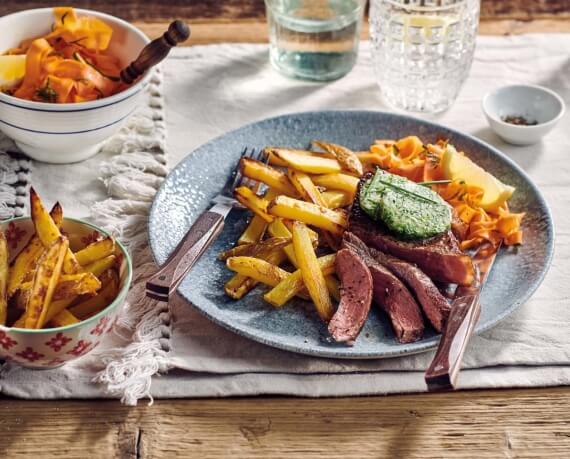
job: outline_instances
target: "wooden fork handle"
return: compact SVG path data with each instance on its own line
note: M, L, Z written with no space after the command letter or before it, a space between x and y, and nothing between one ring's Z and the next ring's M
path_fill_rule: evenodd
M147 292L147 296L164 301L168 301L168 296L175 291L181 281L208 247L215 240L222 230L224 225L224 216L215 212L207 211L199 217L157 273L147 280L146 286Z
M448 390L454 389L461 362L470 337L479 318L481 309L479 303L480 289L474 289L474 293L464 295L456 299L453 303L447 324L444 330L435 356L425 374L425 380L429 391Z

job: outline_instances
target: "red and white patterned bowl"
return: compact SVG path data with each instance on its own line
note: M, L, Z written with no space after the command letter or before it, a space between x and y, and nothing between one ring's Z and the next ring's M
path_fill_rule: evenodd
M106 334L111 332L116 322L118 313L123 304L132 279L132 264L129 254L121 243L117 241L120 252L120 287L118 295L112 303L94 316L76 324L63 327L37 330L33 330L0 326L0 359L8 360L30 368L45 369L57 367L83 356L97 347L101 342ZM61 231L69 237L71 250L76 251L103 236L108 235L105 231L91 224L74 219L64 218ZM28 216L0 222L0 230L4 231L9 247L11 257L15 256L25 245L34 233L33 223Z

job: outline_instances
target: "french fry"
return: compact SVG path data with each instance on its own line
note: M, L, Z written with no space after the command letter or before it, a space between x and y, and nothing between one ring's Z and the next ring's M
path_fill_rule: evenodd
M8 303L7 288L9 273L9 258L8 245L3 231L0 231L0 325L5 325L7 317Z
M110 236L103 239L92 243L75 253L75 257L78 263L82 266L84 266L114 253L115 249L115 242Z
M359 177L363 175L363 167L357 156L353 151L343 146L331 143L320 141L313 141L313 144L316 145L325 151L333 155L338 161L343 169Z
M339 173L340 174L334 174L316 175L312 176L313 183L318 186L328 189L346 191L353 197L356 193L359 181L359 179L351 175Z
M116 264L118 258L114 255L110 255L106 257L89 264L84 267L84 271L94 274L97 277L99 277L106 271Z
M61 237L61 233L57 225L47 211L38 195L32 187L30 193L31 216L38 236L42 243L46 248L52 245L57 238ZM81 271L81 268L74 255L69 248L65 258L63 272L69 274L75 273Z
M255 257L259 254L268 253L274 250L276 250L286 247L291 241L291 237L289 233L289 237L273 237L265 240L264 242L240 245L220 253L218 256L218 260L224 261L231 257L240 256L251 256Z
M341 191L335 190L328 190L321 193L322 198L325 203L327 208L331 209L335 209L345 207L350 205L353 201L352 197L349 193Z
M237 242L238 245L259 242L257 241L261 240L266 230L268 223L264 219L257 215L254 215L247 227L240 237Z
M277 237L282 237L286 238L291 242L291 232L286 223L280 218L276 218L268 227L268 231L272 236ZM283 248L283 249L289 260L293 266L298 267L293 248L292 243L290 243ZM318 245L318 234L314 231L310 229L310 235L313 246L315 249Z
M101 288L101 282L96 276L91 273L81 273L79 279L72 279L64 280L60 278L55 290L53 297L53 301L72 299L80 295L88 294L93 295Z
M337 278L333 275L327 275L329 276L325 276L325 280L330 296L336 300L337 302L340 301L340 284Z
M243 175L259 182L264 183L277 192L291 196L296 196L297 194L295 189L290 182L286 174L283 172L265 164L263 162L244 157L240 161L240 167Z
M301 270L299 269L288 276L281 282L271 290L264 295L264 299L275 307L281 307L305 288ZM335 272L335 254L326 255L317 259L318 265L324 276L327 276Z
M345 213L328 209L315 204L309 203L284 196L279 196L268 205L267 211L274 216L297 220L331 232L336 235L341 235L347 226L347 217Z
M103 309L112 303L115 299L119 291L119 279L115 270L111 269L105 272L105 276L102 280L103 286L99 293L95 296L85 300L70 308L69 310L73 315L82 320L87 318Z
M280 237L287 238L290 242L292 236L290 231L284 223L281 218L276 218L268 227L268 231L272 236L276 237ZM283 248L284 252L289 260L293 266L297 267L297 262L296 260L292 243L290 243Z
M8 298L12 298L21 287L24 282L29 281L39 258L45 250L45 249L38 237L34 236L14 260L10 268L10 274L8 282L7 293Z
M301 155L311 156L312 152L304 150L293 149L272 147L268 147L264 149L264 153L268 158L268 162L270 165L282 167L287 167L288 164L275 155L274 151L278 150L289 151Z
M83 294L94 294L100 289L101 283L97 277L93 273L84 272L86 273L70 274L60 274L52 299L52 301L71 299ZM18 304L22 305L19 298L28 296L32 283L28 282L23 284L18 296Z
M102 259L98 260L84 267L85 271L91 273L97 277L101 277L106 272L110 270L116 263L116 255L111 255ZM65 299L51 302L46 315L45 323L49 322L52 319L60 312L68 308L78 297L74 297L70 299ZM100 295L104 287L103 285L97 296ZM13 325L22 327L22 323L15 322L20 325Z
M52 319L49 323L50 327L62 327L78 323L81 321L67 310L63 310Z
M232 299L239 300L255 287L258 283L257 281L249 277L239 274L235 274L230 280L225 283L224 288L225 293Z
M290 179L301 195L306 201L320 206L324 208L328 208L319 191L313 183L309 175L303 172L295 171L290 168L289 173ZM324 240L329 247L334 248L338 245L334 236L330 233L323 230L322 235Z
M253 191L248 188L244 186L240 186L235 190L234 194L236 199L243 205L249 209L269 224L273 219L273 217L267 213L267 209L268 201L256 195Z
M316 187L308 174L291 169L289 169L288 174L289 179L299 194L305 201L314 203L323 207L328 207L322 197L320 191Z
M228 296L236 300L241 298L254 288L258 283L256 280L241 274L235 274L224 286L224 290ZM274 265L279 266L284 261L286 256L281 247L274 247L270 249L257 250L253 255Z
M7 295L9 300L21 288L21 284L30 280L32 276L39 258L46 249L36 234L34 235L27 244L20 252L13 261L10 268L10 274L8 282ZM60 204L56 203L52 209L50 215L55 224L60 228L63 218L63 212Z
M226 260L226 266L231 270L237 273L251 278L264 284L274 287L285 278L288 276L288 272L268 262L258 258L250 257L240 257L232 257Z
M327 321L331 319L334 313L334 309L329 295L326 283L325 278L320 268L316 255L312 246L307 228L303 223L296 221L293 225L292 235L295 252L304 283L319 315L323 320Z
M339 173L342 169L340 163L335 159L310 154L300 153L294 150L275 148L265 149L288 167L301 171L316 174Z
M33 328L37 329L42 328L45 322L46 314L56 287L69 246L69 240L60 236L50 246L40 259L35 273L25 314L25 328Z

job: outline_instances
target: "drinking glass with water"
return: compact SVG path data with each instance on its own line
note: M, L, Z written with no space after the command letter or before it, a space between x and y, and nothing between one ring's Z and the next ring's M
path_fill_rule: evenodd
M474 51L478 25L480 4L479 0L371 0L370 15L369 20L374 62L378 84L385 99L393 106L406 110L421 112L439 112L448 108L455 100L470 70Z
M357 57L360 31L364 7L366 0L265 0L269 29L271 64L284 74L293 77L311 80L322 81L337 79L347 74L352 68Z

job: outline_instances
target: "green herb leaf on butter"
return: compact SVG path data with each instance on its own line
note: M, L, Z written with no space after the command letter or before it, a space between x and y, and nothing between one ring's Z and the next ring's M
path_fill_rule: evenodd
M374 220L382 222L391 231L403 239L426 239L440 234L448 230L451 224L451 208L438 194L427 187L415 183L403 177L391 174L378 169L373 177L362 185L360 195L360 208Z

